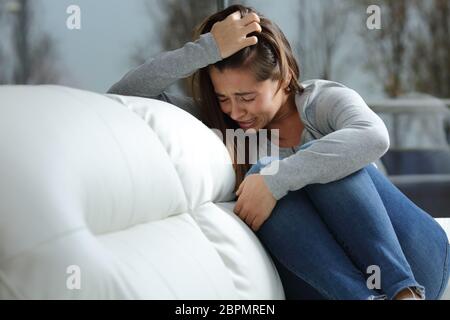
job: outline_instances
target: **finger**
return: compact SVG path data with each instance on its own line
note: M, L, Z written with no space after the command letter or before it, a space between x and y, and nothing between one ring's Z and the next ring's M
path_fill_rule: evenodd
M241 220L245 222L248 216L248 211L247 211L243 209L241 210L240 210L238 215Z
M232 13L226 18L229 18L233 20L241 20L241 15L240 11L236 11Z
M236 195L238 195L239 196L241 192L243 187L242 188L243 184L242 182L240 185L240 187L239 185L237 192L236 190Z
M256 232L257 231L260 229L263 224L265 220L260 219L262 218L256 217L252 223L252 230Z
M255 220L255 216L250 213L247 213L244 219L243 219L248 226L251 227L253 220Z
M257 231L259 230L260 226L260 224L258 220L256 219L252 222L251 227L251 229L256 232Z
M258 224L258 219L256 215L254 219L253 219L249 225L250 226L252 230L256 231L256 228Z
M236 190L236 194L240 195L239 194L241 193L243 188L246 181L246 179L244 179L240 184L237 191Z
M247 26L249 24L253 22L257 22L258 23L260 22L260 18L257 14L252 12L248 14L241 19L241 23L243 26Z
M243 44L244 47L255 45L258 43L258 38L255 36L250 36L252 37L248 37L244 39Z
M252 23L246 26L243 30L244 34L247 35L253 32L261 32L262 30L262 28L259 23L255 22Z
M239 198L235 205L234 209L234 213L238 215L239 217L242 208L240 207L242 207L240 199Z

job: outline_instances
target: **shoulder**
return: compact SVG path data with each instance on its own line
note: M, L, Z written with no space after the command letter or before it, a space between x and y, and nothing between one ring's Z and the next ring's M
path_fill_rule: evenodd
M309 97L310 102L315 99L320 98L322 99L331 96L334 98L338 98L343 96L354 95L358 95L356 91L348 87L341 83L333 81L318 79L314 79L312 80L308 80L301 83L305 87L305 92Z
M323 132L328 132L335 124L338 118L350 118L351 115L363 112L369 108L361 96L354 90L338 82L319 79L315 79L302 82L305 89L303 94L299 95L299 103L301 103L304 118L308 121L311 126L316 128Z
M335 107L349 105L359 106L362 105L366 105L362 97L354 90L341 83L333 81L318 79L314 79L301 82L305 89L298 99L303 100L303 109L306 114L314 115L318 111L315 109L322 109L322 111L329 110Z

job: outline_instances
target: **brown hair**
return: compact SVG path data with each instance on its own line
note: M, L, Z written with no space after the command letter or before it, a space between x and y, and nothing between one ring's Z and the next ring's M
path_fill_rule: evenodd
M193 40L199 39L200 35L210 32L215 23L221 21L234 12L240 11L242 17L254 11L260 18L261 32L255 32L248 35L258 37L257 45L248 46L229 57L219 61L213 65L221 71L227 68L246 68L253 73L257 81L288 79L289 75L292 76L288 88L290 94L303 93L303 87L299 82L300 70L289 43L283 33L278 26L252 8L239 5L233 5L206 18L197 28ZM200 115L203 122L210 128L218 129L222 134L224 144L226 144L226 129L240 129L239 125L221 110L209 73L210 65L195 72L191 79L191 88L194 99L200 107ZM236 177L235 191L244 179L247 172L251 166L248 160L248 145L246 142L245 151L245 164L236 164L237 154L237 148L235 143L233 151L228 147L233 159L233 166ZM284 82L280 81L277 92L281 89Z

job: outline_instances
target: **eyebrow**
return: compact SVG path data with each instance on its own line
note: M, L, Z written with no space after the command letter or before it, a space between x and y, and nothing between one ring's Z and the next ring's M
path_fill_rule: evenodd
M238 96L243 96L252 94L256 94L258 92L243 92L239 93L236 93L233 95ZM216 95L220 97L225 97L225 95L221 94L216 92Z

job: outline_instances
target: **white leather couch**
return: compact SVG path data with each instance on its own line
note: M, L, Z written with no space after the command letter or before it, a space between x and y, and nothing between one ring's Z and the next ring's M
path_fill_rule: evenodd
M234 175L228 153L219 138L194 117L172 105L151 99L94 93L55 85L29 86L7 86L0 87L0 299L285 299L281 282L270 258L252 231L232 212ZM439 221L450 231L448 220Z

